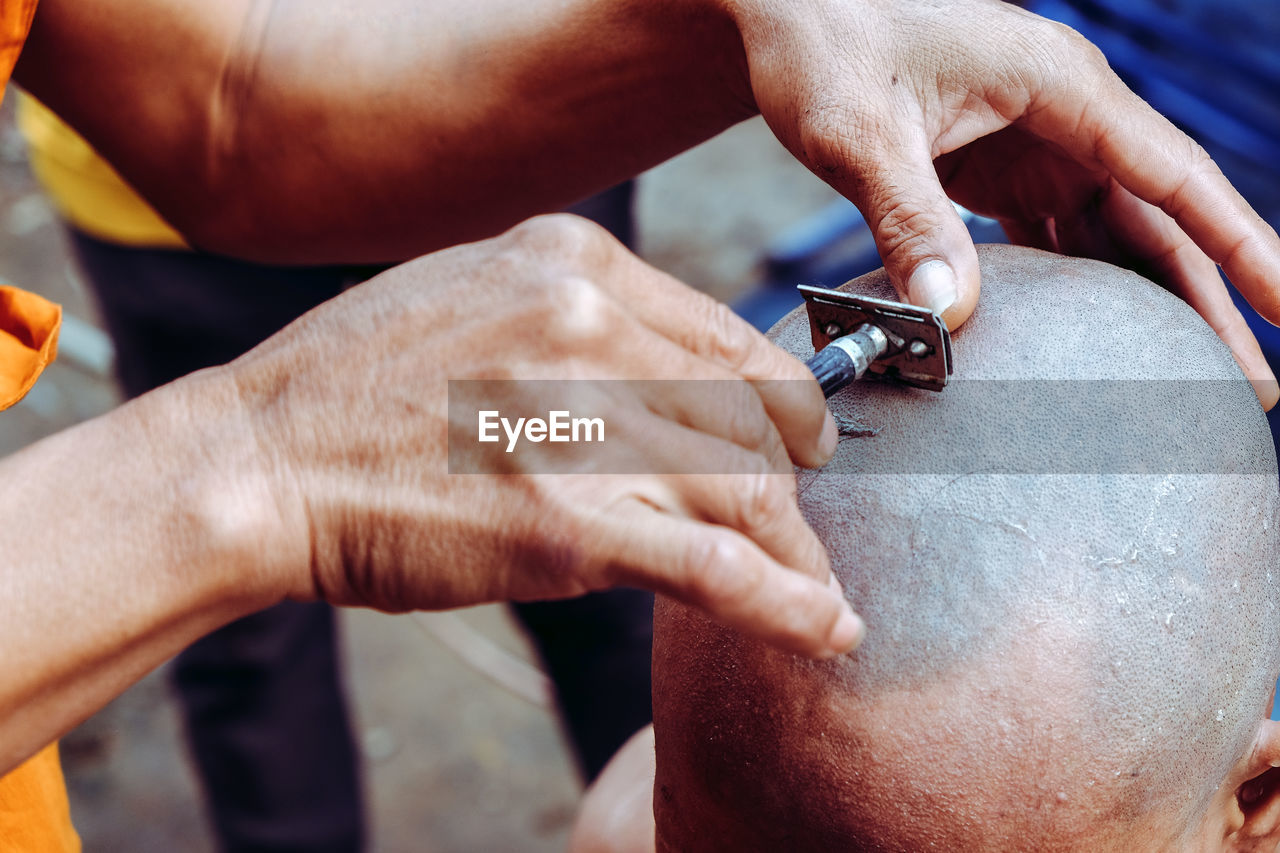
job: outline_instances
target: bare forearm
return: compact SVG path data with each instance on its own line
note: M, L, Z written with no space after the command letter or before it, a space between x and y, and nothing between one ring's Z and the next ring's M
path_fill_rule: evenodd
M750 115L740 43L731 22L688 0L531 0L389 0L365 4L347 0L205 3L162 0L43 0L19 78L91 139L172 221L205 247L275 262L390 261L494 233L529 215L558 208L654 164Z
M279 598L268 576L270 502L259 500L253 476L244 476L249 448L240 451L224 438L235 431L210 406L225 396L207 381L198 380L141 400L105 417L55 436L0 462L0 590L0 775L89 715L137 679L203 633ZM200 394L206 415L198 423L181 395Z

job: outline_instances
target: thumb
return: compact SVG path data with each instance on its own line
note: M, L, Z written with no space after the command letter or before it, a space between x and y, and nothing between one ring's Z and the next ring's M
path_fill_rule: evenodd
M941 313L949 329L955 329L971 316L979 296L980 278L977 254L967 228L941 186L926 147L920 144L891 145L891 140L883 140L879 156L858 158L866 164L854 181L855 192L850 196L870 225L884 266L902 300Z

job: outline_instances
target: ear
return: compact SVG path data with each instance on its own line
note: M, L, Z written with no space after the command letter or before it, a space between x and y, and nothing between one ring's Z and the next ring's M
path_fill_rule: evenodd
M1274 850L1280 847L1280 722L1267 719L1261 722L1253 745L1248 755L1237 768L1243 779L1235 791L1234 805L1238 812L1235 818L1240 828L1231 837L1228 849L1235 851Z

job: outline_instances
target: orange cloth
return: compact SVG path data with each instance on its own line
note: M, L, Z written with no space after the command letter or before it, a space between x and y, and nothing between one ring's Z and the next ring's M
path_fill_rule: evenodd
M71 824L67 799L55 744L51 745L0 780L0 853L77 853L81 844ZM44 366L55 356L60 308L40 298L9 287L0 287L0 410L13 403L29 389ZM0 0L0 88L8 81L27 34L37 0Z
M57 746L53 743L0 780L0 853L74 853L81 850L80 840L71 825L68 802L58 757Z
M25 395L41 372L56 355L57 335L61 317L60 308L38 297L10 287L0 286L0 411L11 406ZM0 88L7 83L27 35L36 6L36 0L0 0Z
M8 82L28 33L36 7L36 0L0 0L0 87Z
M29 391L44 368L56 357L58 333L61 319L61 307L35 295L9 286L0 285L0 411L17 402Z

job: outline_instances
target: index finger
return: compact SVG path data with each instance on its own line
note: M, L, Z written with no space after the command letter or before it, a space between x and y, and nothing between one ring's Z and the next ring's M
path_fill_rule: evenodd
M833 574L820 581L784 566L739 531L668 514L639 504L614 509L608 518L602 518L598 534L605 549L614 556L609 567L612 582L646 588L701 609L723 624L788 651L816 658L828 658L848 652L860 642L867 628L853 611Z

